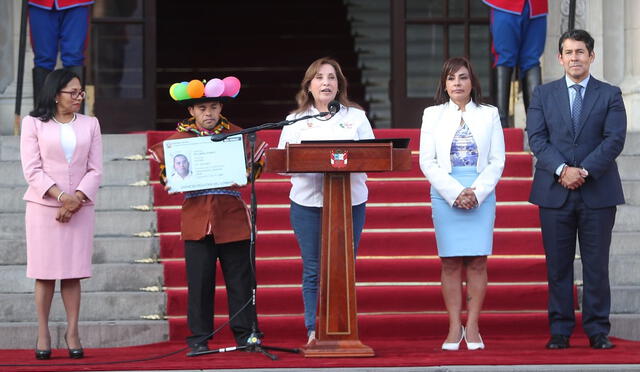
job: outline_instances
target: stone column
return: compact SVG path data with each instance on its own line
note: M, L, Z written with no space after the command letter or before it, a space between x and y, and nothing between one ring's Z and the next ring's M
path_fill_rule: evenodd
M0 94L0 135L13 135L15 101L17 84L17 61L19 45L19 36L21 11L20 2L14 1L0 1L0 34L6 35L6 41L0 40L2 44L2 50L7 51L7 56L10 55L11 62L4 66L0 66L0 75L8 74L10 77L10 82L5 91ZM27 33L25 64L24 68L23 93L21 113L22 117L28 114L33 108L33 100L31 71L33 67L33 55ZM0 60L4 62L5 58L0 51Z
M624 0L624 48L625 54L622 58L624 59L624 75L620 87L622 91L627 113L627 119L628 131L640 131L640 17L640 2L633 0Z

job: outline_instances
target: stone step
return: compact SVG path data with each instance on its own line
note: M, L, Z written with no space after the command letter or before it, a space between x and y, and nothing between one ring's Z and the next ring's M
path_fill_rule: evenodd
M625 201L627 205L640 205L640 180L627 181L623 179L622 183L623 185L623 189L625 197Z
M153 192L151 187L147 186L116 186L112 185L101 187L97 195L96 206L96 210L100 211L111 210L131 210L133 206L139 206L143 205L148 206L152 205L153 201ZM0 186L0 205L2 205L2 212L24 212L26 203L22 198L26 190L26 186Z
M640 285L633 285L631 286L614 286L611 288L612 296L611 312L617 314L637 314L640 310Z
M640 155L640 132L628 132L626 136L625 145L622 154L625 155Z
M366 60L365 66L373 71L383 71L388 74L388 78L390 79L390 75L391 61L389 57L382 55L383 56L377 55L368 55Z
M154 315L164 315L166 311L166 292L91 292L83 291L81 295L81 302L80 321L106 321L141 320L143 316ZM0 294L0 312L3 316L3 321L10 322L28 322L37 320L33 293L23 294ZM49 321L66 321L66 315L60 293L56 292L53 299Z
M613 231L618 232L636 232L640 231L640 206L636 205L622 205L618 207L616 216L616 220Z
M636 313L637 314L613 314L610 316L611 324L610 336L617 337L630 340L640 340L640 314ZM628 371L637 371L640 370L637 365L632 368L628 369Z
M388 13L389 7L389 0L344 0L345 4L349 7L349 12L355 11L375 9L379 9L386 10Z
M360 27L362 26L366 26L383 28L389 30L390 28L390 18L388 12L383 9L368 9L366 10L350 13L351 21L351 26L352 34L361 34Z
M140 345L167 341L169 337L169 328L168 321L162 320L121 320L119 321L81 321L79 327L80 337L85 348L97 348L118 347ZM0 349L30 349L34 347L37 334L37 322L0 322ZM66 349L64 338L66 327L66 322L51 322L49 326L53 349Z
M95 236L132 236L136 233L150 231L156 231L156 214L153 212L137 211L96 211L96 217ZM24 238L25 234L24 219L24 213L18 212L12 212L10 213L0 213L0 239L17 239Z
M640 289L640 270L636 269L640 266L640 257L637 253L632 255L628 254L610 254L609 263L609 275L611 286L638 286ZM575 280L583 280L582 269L582 264L580 260L576 259L574 263ZM640 311L640 306L638 306L636 310Z
M159 239L155 237L151 238L125 237L95 237L94 242L93 256L92 260L93 264L114 263L132 263L137 260L150 259L156 259L159 255ZM22 265L26 264L26 244L24 238L18 239L8 239L0 240L0 255L3 265Z
M611 246L610 255L634 255L638 253L638 247L640 240L640 231L630 232L619 232L613 231Z
M148 180L149 176L149 164L147 160L135 161L121 160L123 161L114 160L116 161L105 161L103 167L102 186L115 185L129 185L144 180ZM10 161L0 161L0 172L3 176L0 180L0 186L25 186L26 182L24 178L20 161L14 160Z
M640 180L640 155L622 155L617 158L617 164L619 169L620 175L623 180Z
M128 156L137 155L145 155L147 150L147 141L146 134L102 134L103 150L103 159L106 161L123 158ZM20 150L19 146L20 140L20 136L0 136L0 161L16 160L20 161Z
M164 281L162 264L156 264L112 263L114 264L97 264L93 265L93 273L92 277L82 281L82 285L83 291L91 292L108 291L138 291L142 288L151 287L158 287L162 286ZM34 284L34 280L26 277L26 265L0 265L0 282L2 285L0 288L0 293L10 294L25 293L29 293L33 292Z

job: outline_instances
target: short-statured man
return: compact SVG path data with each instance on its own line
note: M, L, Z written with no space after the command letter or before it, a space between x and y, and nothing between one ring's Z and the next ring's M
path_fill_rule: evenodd
M246 345L250 336L262 337L258 327L255 303L252 299L252 293L255 283L252 252L250 246L250 211L241 197L239 186L233 185L228 187L183 192L184 198L181 210L181 238L184 242L184 251L188 291L187 323L191 333L186 340L191 350L187 355L194 356L208 351L208 340L213 336L214 324L214 307L216 280L216 262L219 261L226 287L230 326L237 344L241 346ZM223 101L226 97L204 97L178 100L182 105L186 107L191 117L178 123L177 131L166 140L190 138L242 130L222 115ZM160 180L163 185L167 183L163 142L151 146L149 150L154 159L161 164ZM255 160L259 160L255 166L259 173L263 163L261 158L264 148L264 142L258 140L260 150L256 153ZM174 162L177 173L185 171L184 164L178 168Z

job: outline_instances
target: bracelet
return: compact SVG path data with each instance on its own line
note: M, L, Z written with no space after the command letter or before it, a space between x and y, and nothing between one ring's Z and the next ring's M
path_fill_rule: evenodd
M62 195L66 192L62 191L61 191L57 198L57 201L60 202L61 202L61 199Z

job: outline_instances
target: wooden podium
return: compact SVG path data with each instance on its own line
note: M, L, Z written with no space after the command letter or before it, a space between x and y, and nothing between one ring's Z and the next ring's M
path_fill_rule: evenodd
M409 149L394 149L391 142L380 143L335 142L303 144L288 144L286 149L268 149L266 161L266 171L282 173L324 173L323 205L320 280L317 318L316 323L316 341L303 348L305 357L365 357L374 356L374 351L359 340L357 320L351 195L350 172L378 172L411 170L411 153Z

